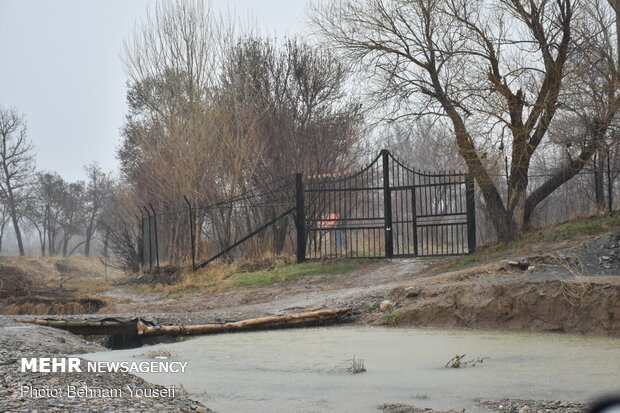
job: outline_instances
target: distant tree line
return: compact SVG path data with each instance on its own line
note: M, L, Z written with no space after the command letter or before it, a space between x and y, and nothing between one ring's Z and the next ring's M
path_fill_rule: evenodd
M106 223L112 213L111 200L115 184L110 174L94 163L85 167L86 181L67 182L56 172L36 171L35 160L35 150L27 135L27 128L24 116L14 109L8 109L0 106L0 253L6 229L10 227L14 232L19 255L25 255L24 232L33 232L38 236L40 256L55 255L68 256L78 251L88 256L93 253L92 246L96 237L100 234L104 252L108 249L109 227ZM76 238L80 238L78 243L70 244Z

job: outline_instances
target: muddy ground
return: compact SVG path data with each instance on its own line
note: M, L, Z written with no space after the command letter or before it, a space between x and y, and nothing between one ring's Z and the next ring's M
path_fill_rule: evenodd
M438 272L450 259L409 259L374 262L350 274L307 276L291 282L274 284L267 287L231 289L210 293L199 292L180 296L167 296L142 287L118 286L99 295L112 299L108 305L88 317L142 317L161 325L172 324L181 325L231 321L268 315L280 315L327 308L352 307L360 324L385 324L397 326L423 326L532 331L547 331L620 336L620 232L616 231L581 243L568 243L535 255L510 257L452 272ZM45 383L50 377L34 376L16 377L16 359L24 355L67 354L83 351L102 350L100 346L86 342L68 333L38 326L25 326L13 322L15 316L0 316L0 411L110 411L133 408L137 411L207 411L204 406L182 397L176 401L156 400L147 405L134 405L131 400L117 400L108 405L99 403L71 405L76 401L61 401L53 406L41 399L26 399L16 394L16 385L25 382ZM558 401L506 401L480 401L489 411L506 412L548 411L579 412L584 406L579 404L563 404ZM150 385L133 376L129 377L106 375L102 377L75 377L66 379L77 381L92 380L109 385L128 381L145 386ZM417 412L417 407L394 404L379 407L385 412Z
M349 274L307 276L294 281L273 284L265 287L232 289L208 293L202 292L173 297L132 286L119 286L101 295L123 299L99 310L107 316L120 315L124 316L141 315L159 324L185 324L236 320L266 315L277 315L328 308L352 307L356 310L358 323L403 326L422 326L531 331L545 331L620 336L620 230L577 244L567 244L554 251L527 256L510 257L465 269L444 273L437 272L449 259L401 259L378 261Z

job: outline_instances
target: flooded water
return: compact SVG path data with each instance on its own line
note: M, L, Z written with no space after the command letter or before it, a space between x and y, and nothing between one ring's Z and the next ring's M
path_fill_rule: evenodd
M182 342L134 349L85 355L88 359L109 361L134 360L147 350L164 349L172 353L171 361L188 361L186 374L139 374L147 380L162 385L182 384L192 398L221 413L252 412L376 412L379 404L400 402L422 407L476 411L473 399L525 398L570 401L583 401L610 393L620 394L620 339L537 333L515 333L428 329L406 329L362 327L332 327L243 333L195 337ZM466 354L465 360L488 356L482 365L457 369L443 367L455 354ZM336 365L355 356L364 361L367 372L358 374L333 371Z

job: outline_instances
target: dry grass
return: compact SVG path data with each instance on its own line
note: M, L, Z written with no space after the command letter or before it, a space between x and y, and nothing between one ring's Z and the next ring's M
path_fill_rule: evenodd
M67 314L90 313L95 312L105 304L104 300L93 296L98 293L111 289L113 280L112 276L105 278L106 270L98 259L86 257L81 254L67 258L59 257L0 257L0 299L4 299L0 304L1 312L11 314ZM117 276L117 274L107 274Z
M558 250L604 232L618 228L620 224L620 213L611 215L587 217L544 228L529 231L518 240L508 243L496 243L478 247L476 253L453 259L436 269L435 273L444 273L494 261L510 255L524 255L535 254L542 250L549 252Z
M4 265L0 265L0 299L11 297L23 296L30 295L35 287L34 278L18 268Z
M27 274L39 283L52 283L57 284L70 279L77 278L84 278L89 279L106 277L106 271L104 267L97 258L88 257L78 254L68 258L58 257L0 257L0 266L8 266L16 268ZM107 277L112 278L118 276L118 272L108 272Z
M85 314L94 313L107 304L104 300L98 297L84 297L54 298L35 296L21 297L6 299L1 304L4 314L19 315L56 315Z
M567 257L556 255L555 258L559 265L565 268L569 273L573 275L574 280L567 281L561 280L561 291L564 297L570 305L576 307L582 304L590 304L597 298L591 295L592 284L584 278L584 268L582 263L577 259L573 257Z
M71 290L76 292L79 294L94 294L102 292L107 291L113 288L112 282L115 280L109 279L107 280L99 278L97 279L93 279L85 278L75 277L67 280L61 285L67 290Z
M97 293L111 289L114 279L119 273L109 273L107 278L105 268L98 259L86 257L81 254L67 258L57 257L0 257L0 299L0 313L6 314L59 315L95 313L111 301L123 301L121 300L96 297Z
M205 267L194 272L189 268L184 268L179 282L173 285L157 285L152 287L154 291L176 295L201 291L217 291L229 288L248 288L265 286L280 282L289 282L301 277L321 274L328 275L343 274L357 269L364 265L364 261L356 260L323 261L295 264L283 259L271 259L273 260L239 261L231 263L214 262Z

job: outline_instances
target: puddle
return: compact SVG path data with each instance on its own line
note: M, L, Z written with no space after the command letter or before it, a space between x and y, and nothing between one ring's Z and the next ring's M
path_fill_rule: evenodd
M118 361L133 360L144 352L159 349L172 353L171 361L188 361L186 374L138 374L148 381L163 385L182 384L192 398L221 413L246 412L377 412L376 406L385 403L400 402L422 407L475 411L481 411L471 400L476 399L525 398L570 401L583 401L610 393L620 393L620 338L590 337L557 334L488 332L461 330L380 328L366 327L337 326L332 327L250 332L196 337L172 344L161 344L137 349L81 355L92 360ZM359 374L335 373L333 368L354 356L363 360L367 371ZM465 360L488 356L482 365L457 369L443 367L454 355L466 353Z

